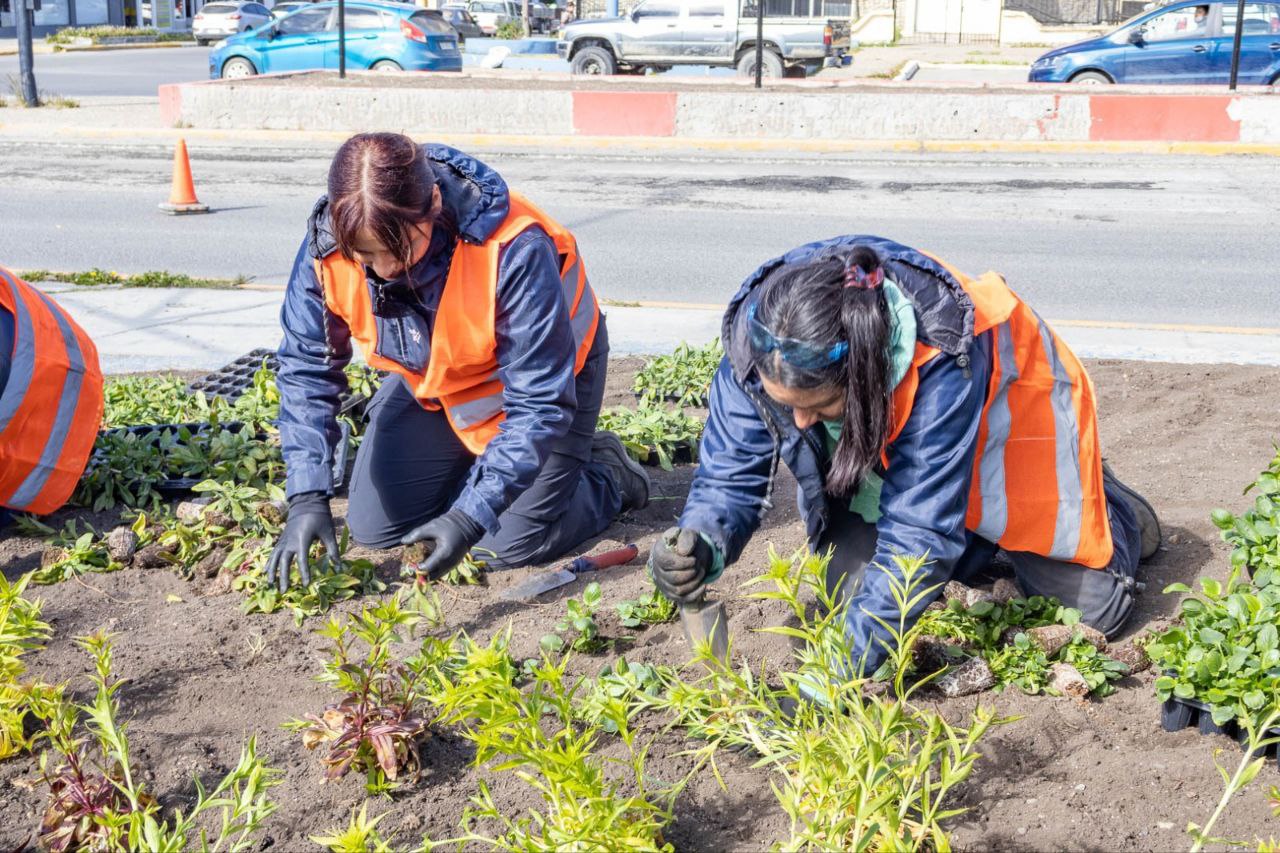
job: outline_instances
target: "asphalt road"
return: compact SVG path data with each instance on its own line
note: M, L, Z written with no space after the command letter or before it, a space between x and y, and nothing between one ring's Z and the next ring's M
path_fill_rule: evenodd
M71 97L103 95L134 96L138 95L155 96L159 85L178 82L207 79L209 47L176 47L170 48L110 51L68 52L53 54L37 54L34 58L34 69L38 87L43 91ZM17 56L2 56L0 60L0 80L9 80L9 75L18 74Z
M596 290L610 299L723 303L757 264L801 243L843 233L876 233L933 251L966 271L998 270L1046 316L1062 319L1280 327L1280 289L1274 285L1279 257L1271 231L1280 203L1280 174L1271 159L1078 156L872 155L810 159L545 156L496 152L485 156L514 185L576 231ZM284 282L303 235L308 212L322 188L333 145L243 148L229 143L191 149L197 190L214 212L208 216L169 218L155 210L167 196L171 151L159 146L102 144L0 144L0 261L13 268L163 270Z

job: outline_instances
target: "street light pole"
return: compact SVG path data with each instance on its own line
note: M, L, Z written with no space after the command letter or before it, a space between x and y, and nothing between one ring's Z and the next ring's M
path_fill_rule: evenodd
M339 75L340 79L345 79L346 73L346 34L345 11L345 0L338 0L338 8L339 24L338 28L339 38Z
M1236 89L1241 51L1245 0L1238 0L1237 10L1236 25L1233 42L1233 49L1229 85L1229 89L1233 91Z
M38 92L35 81L33 69L33 8L37 8L35 0L11 0L17 34L19 57L20 94L27 107L39 107Z
M765 0L756 0L757 4L756 38L755 51L755 77L754 86L758 89L762 87L763 56L764 6Z

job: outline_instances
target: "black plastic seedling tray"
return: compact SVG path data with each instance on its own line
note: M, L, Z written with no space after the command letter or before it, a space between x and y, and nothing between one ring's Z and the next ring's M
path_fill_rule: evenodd
M251 387L254 375L263 366L264 360L267 368L273 371L278 370L278 358L274 350L260 348L247 353L221 368L190 383L186 388L189 393L203 391L207 397L219 396L231 403Z
M694 460L694 448L689 442L681 442L676 444L670 454L672 464L691 464ZM648 450L648 455L640 464L652 467L660 467L660 458L654 447L650 446Z
M1207 705L1196 700L1171 697L1163 703L1161 710L1161 726L1167 732L1176 732L1188 728L1197 728L1202 735L1221 734L1236 739L1243 749L1247 744L1247 731L1233 720L1221 726L1213 721L1211 711ZM1278 768L1280 766L1280 752L1274 744L1259 752L1276 759ZM1267 734L1271 736L1280 736L1280 730L1274 728Z

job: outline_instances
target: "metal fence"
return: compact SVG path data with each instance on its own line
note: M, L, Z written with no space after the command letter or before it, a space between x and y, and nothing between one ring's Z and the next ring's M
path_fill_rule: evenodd
M1142 11L1144 0L1006 0L1005 9L1026 12L1042 24L1051 25L1090 24L1095 25L1117 24Z

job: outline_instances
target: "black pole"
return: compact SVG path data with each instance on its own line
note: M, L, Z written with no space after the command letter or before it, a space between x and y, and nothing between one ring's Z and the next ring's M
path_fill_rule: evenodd
M39 107L38 92L35 81L33 69L33 43L32 24L33 12L27 7L31 0L13 0L11 7L13 10L18 41L20 82L21 96L28 107Z
M1229 89L1233 91L1236 89L1241 51L1245 0L1238 0L1237 10L1236 27L1233 42L1233 49L1229 85Z
M757 0L756 42L755 49L755 80L754 84L757 89L762 87L763 59L764 4L765 0Z
M345 0L338 0L338 4L339 24L338 28L339 36L339 75L340 79L345 79L346 73L346 47Z

